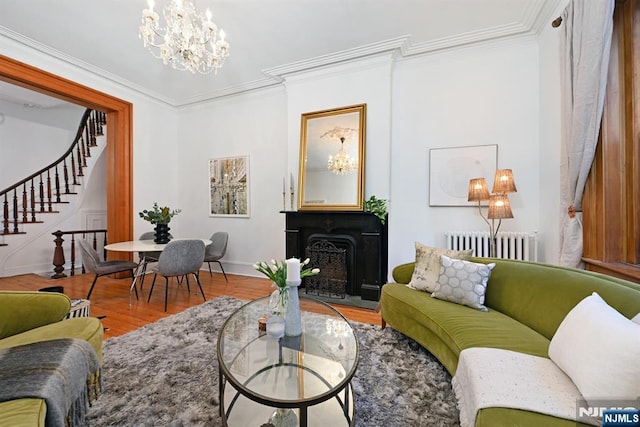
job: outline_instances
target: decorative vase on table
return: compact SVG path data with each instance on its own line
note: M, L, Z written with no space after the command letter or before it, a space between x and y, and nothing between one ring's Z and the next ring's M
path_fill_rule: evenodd
M278 288L274 291L272 293L269 300L269 308L272 315L279 316L283 318L285 317L288 299L288 287L282 288L276 287Z
M285 320L285 336L298 336L302 334L301 316L299 302L298 288L301 283L300 268L300 260L295 258L286 260L287 268L287 273L286 282L288 290Z
M170 228L169 228L168 224L156 224L155 228L154 229L155 233L154 242L158 244L165 244L169 242L170 241L169 232Z

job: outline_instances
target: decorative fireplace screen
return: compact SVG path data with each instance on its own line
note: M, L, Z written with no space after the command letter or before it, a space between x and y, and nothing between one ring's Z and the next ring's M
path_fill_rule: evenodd
M347 271L346 258L346 249L340 249L327 240L319 240L306 247L306 255L310 260L310 266L316 267L320 269L320 274L305 278L305 293L337 298L345 298L346 294Z

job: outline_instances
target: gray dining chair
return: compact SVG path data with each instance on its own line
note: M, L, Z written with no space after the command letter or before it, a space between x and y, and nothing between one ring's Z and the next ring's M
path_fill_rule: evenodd
M148 263L157 262L159 258L162 251L144 251L138 252L139 259L142 263L140 277L140 284L141 290L144 283L147 267ZM138 240L153 240L155 237L155 231L149 231L141 234ZM169 233L168 236L171 240L174 237Z
M176 277L193 275L205 302L206 298L199 279L199 270L203 263L205 251L205 246L202 240L192 239L187 239L183 240L175 240L168 243L161 253L157 263L151 268L155 274L148 297L149 303L158 274L165 277L165 304L164 311L167 312L169 277Z
M76 240L80 247L84 269L87 272L95 274L92 284L88 293L86 299L90 299L93 290L98 278L102 276L126 271L130 271L133 276L135 270L138 266L138 264L134 262L123 260L102 261L98 253L86 239L81 238ZM138 292L136 287L134 286L136 297L138 300Z
M211 278L212 277L211 262L216 262L219 264L226 281L228 283L228 279L221 263L220 260L225 254L226 252L228 241L228 232L214 232L210 239L211 243L206 246L205 253L204 262L207 262Z

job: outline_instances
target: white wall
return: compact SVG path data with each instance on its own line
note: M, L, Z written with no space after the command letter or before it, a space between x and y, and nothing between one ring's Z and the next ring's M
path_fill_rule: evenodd
M510 195L514 219L503 221L501 230L532 231L539 230L538 131L538 51L535 39L527 38L478 45L434 54L399 62L395 69L393 85L393 116L391 182L391 217L389 223L389 266L414 260L414 240L428 245L445 246L444 232L450 230L489 230L475 207L429 207L429 149L438 148L498 144L498 168L512 168L518 191ZM486 176L487 183L492 186L493 176Z
M176 207L182 208L182 213L172 219L171 226L176 235L203 238L209 238L216 230L229 232L228 250L224 260L225 271L249 275L257 274L252 266L256 261L284 258L284 216L282 212L282 179L287 169L286 98L283 86L273 89L267 89L187 108L180 112L179 141L177 163L179 167L177 178L180 190ZM232 157L249 155L249 217L209 216L209 159ZM215 263L212 268L219 268Z
M4 113L4 119L0 124L0 190L5 188L28 176L24 171L34 172L45 166L64 152L72 143L79 123L82 116L82 110L77 116L75 128L67 129L42 124ZM0 112L4 111L0 104ZM26 152L25 147L29 147Z
M183 210L170 224L174 236L207 237L219 229L231 233L225 264L232 273L253 274L252 263L284 256L284 216L282 210L282 177L298 173L301 113L363 103L367 103L366 177L365 194L390 199L389 268L414 259L414 240L443 247L445 230L486 230L486 225L473 207L429 207L429 148L498 144L498 168L513 168L518 191L510 197L515 218L503 222L502 230L539 232L544 249L540 260L556 261L549 257L558 241L549 212L558 212L557 202L548 196L548 186L555 186L553 174L548 174L548 156L556 156L557 124L554 99L556 58L544 49L555 47L555 33L540 35L544 50L533 37L492 42L395 61L391 54L285 76L284 86L238 95L177 110L94 74L9 43L6 55L126 100L134 104L134 198L135 236L152 228L136 214L156 202ZM250 156L250 218L210 217L208 213L208 159L241 155ZM176 80L190 75L176 72Z
M560 152L562 128L561 117L560 41L564 30L564 24L557 28L553 28L550 24L544 26L538 40L540 63L540 145L538 155L540 165L539 170L539 185L542 190L539 198L540 227L544 232L545 238L541 243L541 249L542 259L549 263L558 264L560 249L560 217L568 214L560 205ZM560 16L569 0L563 0L552 16Z

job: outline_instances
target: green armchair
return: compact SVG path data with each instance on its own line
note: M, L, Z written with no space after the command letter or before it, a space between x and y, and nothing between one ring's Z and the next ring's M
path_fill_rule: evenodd
M102 350L103 328L99 319L91 317L81 317L64 320L70 309L71 303L70 299L64 294L43 292L0 291L0 349L7 348L48 340L63 338L80 338L86 340L94 349L100 361L102 361ZM0 402L0 426L8 425L15 426L44 426L46 407L44 400L33 398L24 398L4 402Z

